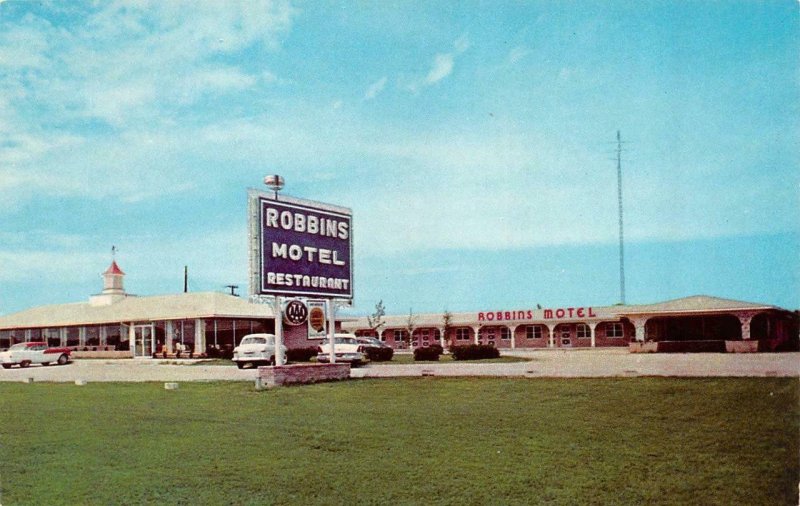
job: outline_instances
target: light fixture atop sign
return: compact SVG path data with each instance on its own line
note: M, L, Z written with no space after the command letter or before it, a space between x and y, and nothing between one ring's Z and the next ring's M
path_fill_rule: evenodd
M275 192L275 199L277 200L278 193L284 186L285 182L283 177L279 175L269 175L264 178L264 184Z

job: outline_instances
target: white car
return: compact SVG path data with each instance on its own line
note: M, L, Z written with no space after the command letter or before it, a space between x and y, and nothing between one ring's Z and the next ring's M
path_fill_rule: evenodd
M275 336L272 334L251 334L244 336L242 340L238 346L234 348L232 360L236 363L238 368L241 369L247 364L251 364L255 365L262 364L275 365L276 360L275 355ZM283 360L281 365L286 364L286 354L287 350L286 346L282 345L283 353Z
M337 362L348 362L355 365L365 362L364 345L358 341L355 335L349 334L335 334L335 344L334 349L335 357ZM330 348L329 339L323 341L318 350L317 362L328 363L330 359Z
M15 365L24 368L32 364L41 364L46 366L52 363L63 365L70 361L71 348L51 347L45 342L28 342L26 343L18 343L11 346L7 351L0 353L0 363L4 369L8 369Z

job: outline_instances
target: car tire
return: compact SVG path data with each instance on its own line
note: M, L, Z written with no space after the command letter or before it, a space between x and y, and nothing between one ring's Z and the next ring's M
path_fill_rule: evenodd
M23 361L19 363L20 368L27 368L30 364L32 362L28 361Z
M243 362L237 361L236 364L238 369L243 369L245 364Z
M58 365L64 365L68 362L68 358L66 354L61 354L63 355L60 355L57 361Z
M8 364L4 363L3 365L2 363L2 367L5 369L10 369L12 366L12 364Z

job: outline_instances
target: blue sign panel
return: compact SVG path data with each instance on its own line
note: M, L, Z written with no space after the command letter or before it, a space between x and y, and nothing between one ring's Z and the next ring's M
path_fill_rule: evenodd
M278 200L263 195L258 197L259 214L260 278L259 295L319 296L328 298L351 299L353 295L352 278L352 213L348 209L291 198Z

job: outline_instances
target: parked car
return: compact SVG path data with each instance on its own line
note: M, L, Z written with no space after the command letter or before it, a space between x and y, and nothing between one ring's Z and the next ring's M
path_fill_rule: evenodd
M362 346L365 356L371 361L388 361L392 359L394 352L393 348L382 341L374 337L362 336L364 337L357 337L357 339Z
M364 352L364 345L358 341L357 337L351 334L335 334L334 349L336 360L338 362L348 362L354 365L362 364L366 359ZM330 344L327 338L320 345L318 351L317 362L328 363L330 359Z
M71 349L63 347L51 347L45 342L28 342L26 343L18 343L11 346L7 351L0 353L0 363L4 369L8 369L15 365L24 368L32 364L40 364L47 366L54 362L60 365L67 364L71 359Z
M244 337L238 346L233 349L233 355L232 359L240 370L247 364L251 364L255 366L260 364L275 365L276 361L275 356L275 336L272 334L249 334ZM281 345L283 350L283 360L281 365L286 364L286 346Z
M375 348L391 348L386 343L374 337L364 336L366 337L356 337L357 340L363 347L368 348L370 347Z

